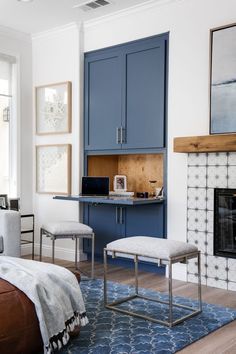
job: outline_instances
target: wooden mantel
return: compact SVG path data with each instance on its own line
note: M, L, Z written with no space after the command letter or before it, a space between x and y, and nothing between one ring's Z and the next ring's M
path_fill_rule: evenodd
M217 152L229 152L236 151L236 134L223 134L219 135L210 135L202 136L182 137L178 137L174 138L174 152L184 153Z

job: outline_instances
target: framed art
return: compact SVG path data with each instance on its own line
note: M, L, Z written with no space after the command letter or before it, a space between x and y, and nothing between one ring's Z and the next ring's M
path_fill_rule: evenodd
M49 134L58 134L67 133L71 132L71 82L63 82L44 86L36 87L36 134L40 135Z
M63 144L61 145L44 145L36 146L36 192L40 193L49 194L58 194L67 195L71 193L71 145L67 144Z
M232 133L236 133L236 102L235 98L236 92L236 77L235 73L236 67L236 24L232 24L221 28L212 29L210 33L210 134Z
M114 191L117 192L122 192L127 191L127 179L125 175L115 175L114 178Z
M0 194L0 209L6 209L8 208L8 204L7 199L8 201L7 194Z

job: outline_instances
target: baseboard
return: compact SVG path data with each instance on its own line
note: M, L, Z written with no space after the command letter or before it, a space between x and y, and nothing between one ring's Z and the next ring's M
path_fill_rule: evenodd
M63 260L74 261L75 259L75 253L74 249L71 249L59 247L55 247L55 258L61 259ZM21 245L21 256L30 255L32 251L32 245L30 244L23 244L25 245ZM42 250L42 252L43 256L50 257L52 256L52 247L49 245L43 245ZM78 250L78 261L82 261L87 260L87 258L86 254L81 251L83 250ZM39 255L39 244L35 243L34 249L35 255Z

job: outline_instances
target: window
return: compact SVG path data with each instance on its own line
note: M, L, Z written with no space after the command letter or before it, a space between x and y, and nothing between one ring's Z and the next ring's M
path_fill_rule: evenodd
M16 86L16 59L13 57L5 55L0 53L0 194L7 194L13 197L17 197L16 178L16 160L15 155L17 150L16 128L16 113L15 104L16 100L15 96Z

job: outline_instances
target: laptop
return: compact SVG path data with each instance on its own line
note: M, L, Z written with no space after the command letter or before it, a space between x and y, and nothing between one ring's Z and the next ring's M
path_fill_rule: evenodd
M91 177L85 176L83 177L82 178L82 193L79 195L82 197L105 197L109 196L109 177Z

